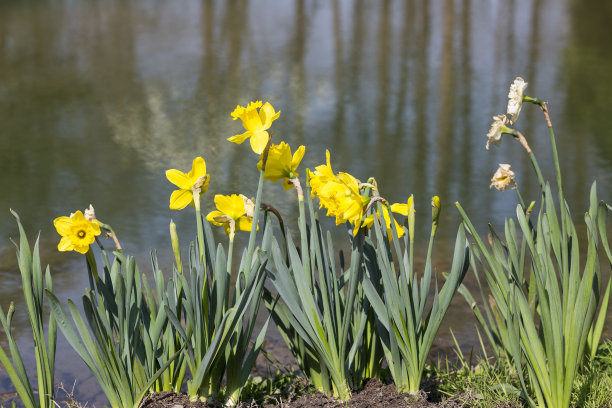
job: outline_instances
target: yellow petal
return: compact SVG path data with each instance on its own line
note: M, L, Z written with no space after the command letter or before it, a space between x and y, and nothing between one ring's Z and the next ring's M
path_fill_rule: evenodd
M86 254L87 253L89 249L89 245L76 245L78 246L74 246L74 250L82 254Z
M391 205L391 211L398 214L406 216L408 215L408 211L409 209L408 204L400 203L396 203Z
M63 236L58 245L58 250L63 252L66 251L70 251L74 249L74 244L73 246L72 242L69 237L65 236Z
M250 143L253 150L256 154L262 154L269 140L269 135L267 131L262 131L253 134L250 139Z
M100 226L98 222L94 222L88 221L89 223L88 229L90 233L94 235L95 236L97 236L101 234L101 231Z
M193 184L190 179L188 175L176 169L171 169L166 171L166 176L169 181L181 189L186 190L190 190Z
M216 206L219 211L224 214L228 214L232 210L230 196L220 195L222 194L219 194L215 195L214 200Z
M192 168L188 175L189 179L193 182L191 184L193 185L197 179L206 175L206 165L204 159L201 157L196 157L192 163Z
M245 132L245 133L233 136L227 139L229 141L234 143L239 144L243 143L245 140L253 135L253 132L249 131Z
M365 218L362 224L363 227L365 228L369 228L373 225L374 219L373 214L370 214L369 216Z
M223 215L225 215L220 211L216 210L212 210L214 211L209 212L207 216L206 215L206 220L213 224L213 225L220 226L224 224L225 223L222 223L218 222L214 219Z
M72 220L68 217L64 216L60 217L59 217L54 220L54 225L58 233L63 236L67 236L70 232L72 224Z
M395 220L394 219L396 229L398 236L398 238L401 238L404 234L404 228Z
M172 194L170 198L170 209L175 210L180 210L184 208L188 205L193 201L193 194L191 190L175 190Z
M247 108L241 117L243 125L246 130L256 132L264 130L263 123L261 118L257 111L257 107L261 106L261 100L256 103L252 102Z
M275 112L271 104L267 102L259 111L259 116L264 130L270 128L272 122L278 118L281 112Z
M76 211L75 213L71 215L71 219L73 224L79 223L83 223L88 222L81 211Z
M293 155L293 157L291 163L291 167L292 171L295 171L298 167L305 153L305 146L301 145L296 151Z
M288 180L290 179L285 178L283 182L283 188L286 190L290 190L294 185L293 183ZM297 174L295 174L296 176L297 178Z
M244 216L239 218L237 225L238 229L244 231L251 231L252 225L252 218Z

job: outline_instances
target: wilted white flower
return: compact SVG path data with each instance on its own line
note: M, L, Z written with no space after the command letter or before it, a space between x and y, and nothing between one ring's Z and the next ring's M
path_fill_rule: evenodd
M491 182L490 188L494 187L500 191L504 191L506 189L513 189L517 188L517 186L514 178L516 174L510 170L511 165L507 164L499 164L499 168L492 177Z
M507 113L510 117L510 123L514 123L518 118L523 103L524 91L528 84L521 77L517 77L511 85L508 96L509 99L507 107Z
M254 214L254 209L255 205L253 200L241 194L240 195L244 202L245 211L247 217L253 218Z
M90 206L84 210L84 216L88 221L92 221L92 222L97 219L96 218L94 207L91 203Z
M508 121L508 118L504 115L498 115L493 117L493 122L487 135L488 140L486 145L486 149L489 149L489 145L492 143L496 145L500 144L502 136L502 130Z

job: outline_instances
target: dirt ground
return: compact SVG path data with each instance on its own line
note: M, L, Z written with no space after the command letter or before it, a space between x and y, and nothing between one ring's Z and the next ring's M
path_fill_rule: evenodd
M367 408L371 407L392 408L401 408L405 407L416 408L434 407L451 408L470 407L469 403L463 401L469 400L469 395L464 398L459 397L447 399L443 402L430 402L430 400L437 400L436 396L422 391L417 395L398 393L393 384L386 385L377 380L367 380L362 390L354 392L352 397L347 403L334 400L322 394L304 395L292 401L278 401L261 407L254 403L242 403L238 408L270 408L274 407L293 408ZM190 402L186 395L167 392L163 392L149 395L143 403L140 408L207 408L218 407L204 402Z

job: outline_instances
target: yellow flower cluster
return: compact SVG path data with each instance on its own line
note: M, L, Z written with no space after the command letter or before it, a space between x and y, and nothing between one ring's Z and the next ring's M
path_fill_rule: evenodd
M331 167L329 151L326 151L326 164L317 166L314 172L310 174L309 181L312 191L312 196L318 196L320 203L320 208L325 207L327 210L327 216L336 216L336 225L348 222L354 225L353 233L355 236L361 225L364 212L371 198L360 195L359 181L351 175L342 171L336 176Z

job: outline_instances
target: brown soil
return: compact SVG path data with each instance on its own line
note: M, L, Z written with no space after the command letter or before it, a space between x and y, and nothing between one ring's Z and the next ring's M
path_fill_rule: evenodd
M282 407L287 408L342 408L346 407L353 408L400 408L404 407L417 408L429 407L452 408L469 407L469 403L463 402L471 398L450 398L441 403L429 402L427 393L421 391L416 396L398 392L393 384L386 385L377 380L371 379L366 382L361 390L354 392L351 399L347 402L340 402L332 399L320 393L309 395L304 395L292 401L278 401L274 404L266 404L262 408ZM190 402L186 395L167 392L162 392L149 395L141 405L141 408L217 408L219 405L209 404L205 402ZM239 408L261 408L256 403L242 403Z

